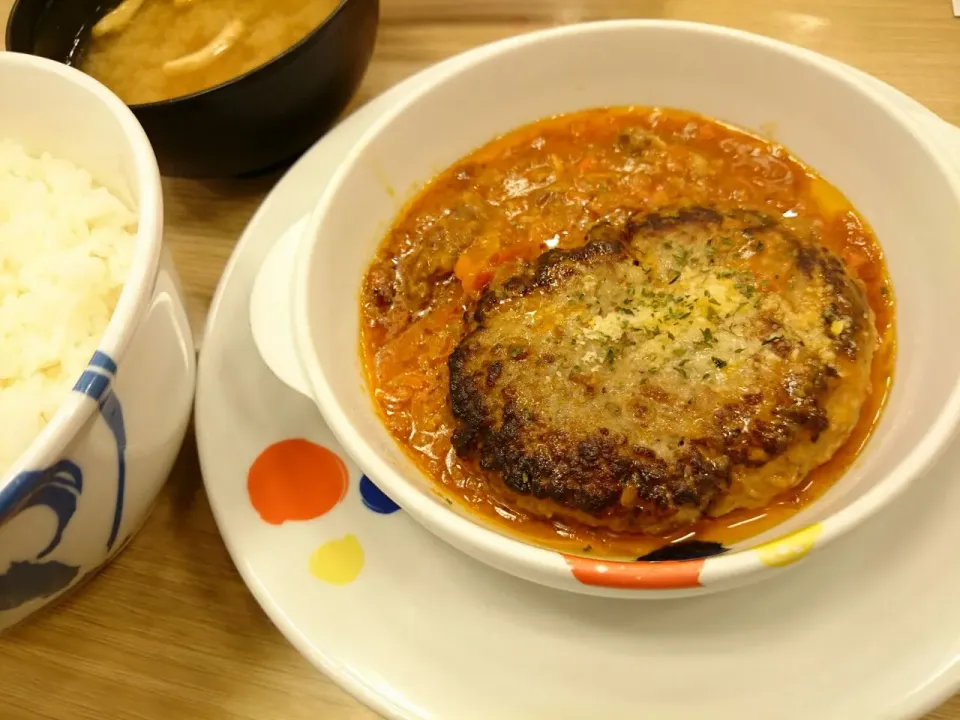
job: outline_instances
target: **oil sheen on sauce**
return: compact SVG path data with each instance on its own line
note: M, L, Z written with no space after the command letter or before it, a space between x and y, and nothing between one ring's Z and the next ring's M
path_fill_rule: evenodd
M361 350L375 404L387 428L448 502L463 504L488 524L533 543L576 554L634 559L670 543L695 540L729 545L769 530L823 494L850 466L867 443L883 409L892 381L895 352L894 299L882 253L869 227L840 192L780 146L745 132L686 111L632 107L593 109L539 121L499 137L439 174L408 204L382 242L368 272L361 298ZM446 358L460 339L463 313L483 288L508 276L549 248L579 246L588 227L599 220L617 221L627 214L684 203L752 206L814 229L824 245L840 256L865 286L879 334L871 371L872 387L853 433L833 458L810 473L802 484L760 510L738 510L662 537L617 533L532 516L495 498L480 467L457 457L449 442L455 424L449 408ZM395 303L385 315L379 296L381 279L389 277L407 290L409 305Z

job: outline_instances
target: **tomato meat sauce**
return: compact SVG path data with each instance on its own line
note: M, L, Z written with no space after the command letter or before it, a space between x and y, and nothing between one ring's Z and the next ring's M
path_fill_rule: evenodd
M866 443L880 415L892 381L895 351L894 300L881 249L867 225L838 190L778 144L702 116L674 109L629 107L592 109L538 121L497 138L440 173L410 201L382 241L364 279L361 297L362 354L373 399L387 428L447 501L460 503L497 528L561 551L612 557L637 557L672 542L692 540L730 544L772 528L821 495L849 466ZM665 536L620 533L567 521L537 518L491 494L489 478L476 463L459 458L450 443L455 424L450 410L448 357L464 334L463 318L486 288L510 278L550 248L579 248L587 230L601 220L620 225L637 212L689 205L754 207L815 232L820 241L843 260L849 272L862 282L874 315L879 340L871 366L872 388L853 433L833 458L810 473L803 483L761 510L738 510Z

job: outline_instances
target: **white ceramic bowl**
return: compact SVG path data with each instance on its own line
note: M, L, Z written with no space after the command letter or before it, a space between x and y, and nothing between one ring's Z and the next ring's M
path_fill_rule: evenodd
M195 381L195 356L181 289L168 252L162 246L162 197L157 163L148 140L130 110L102 85L74 69L34 56L0 52L0 138L10 138L33 152L47 151L77 164L139 211L139 229L130 273L114 314L90 364L51 422L0 480L0 629L15 623L89 576L119 551L144 520L175 459L188 425Z
M624 21L565 27L499 42L410 96L372 128L339 169L307 224L299 250L293 293L293 334L301 364L315 401L343 446L365 472L426 528L470 555L506 572L557 588L597 594L654 597L706 592L767 576L860 524L902 492L933 460L955 430L960 409L960 288L955 275L960 265L960 182L908 118L870 85L854 79L821 56L778 42L725 28L669 21ZM445 504L381 424L366 388L360 359L358 301L362 277L376 247L405 202L436 173L493 137L538 118L589 107L630 104L670 106L688 109L750 129L775 127L775 137L841 189L872 225L886 253L898 303L899 353L894 387L880 425L856 464L823 498L773 530L707 559L656 563L577 560L503 535L458 507ZM899 528L889 528L892 544Z

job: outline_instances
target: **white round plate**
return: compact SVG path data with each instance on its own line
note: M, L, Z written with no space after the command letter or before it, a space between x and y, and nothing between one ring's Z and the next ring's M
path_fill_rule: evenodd
M806 558L788 572L761 584L694 599L635 602L572 595L518 580L473 561L418 526L403 510L383 514L384 499L371 495L356 466L343 453L312 402L282 384L262 362L251 337L248 303L255 277L276 240L314 205L335 166L379 114L430 77L428 69L370 103L338 126L300 160L276 186L245 231L224 274L210 312L199 364L196 425L202 471L217 522L233 559L253 594L285 636L313 663L366 704L390 718L489 720L616 718L807 719L916 718L939 704L960 686L960 579L953 550L960 545L959 444L949 449L936 468L895 505L821 554ZM886 88L956 156L960 159L960 133L890 87Z

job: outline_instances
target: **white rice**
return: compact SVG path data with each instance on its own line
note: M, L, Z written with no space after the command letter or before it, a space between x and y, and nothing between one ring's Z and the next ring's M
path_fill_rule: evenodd
M130 266L135 240L138 216L106 189L97 185L86 171L47 154L31 158L20 145L8 140L0 140L0 476L21 455L57 411L97 348L116 305Z

